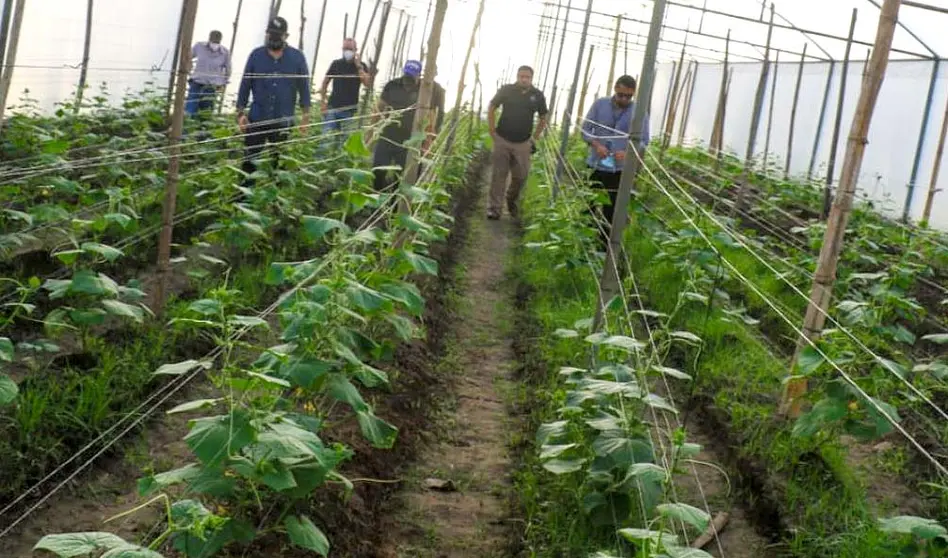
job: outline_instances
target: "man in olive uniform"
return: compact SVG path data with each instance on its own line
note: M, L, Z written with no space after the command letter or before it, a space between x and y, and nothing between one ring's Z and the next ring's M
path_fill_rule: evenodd
M517 82L503 86L490 102L488 114L489 130L494 142L492 157L493 170L488 213L488 219L500 219L505 192L508 212L513 216L517 216L521 190L529 175L531 157L535 142L545 129L548 110L544 94L532 85L534 70L528 66L521 66L518 70ZM503 109L498 123L496 116L497 108ZM534 132L535 115L540 116ZM508 176L511 182L507 187Z

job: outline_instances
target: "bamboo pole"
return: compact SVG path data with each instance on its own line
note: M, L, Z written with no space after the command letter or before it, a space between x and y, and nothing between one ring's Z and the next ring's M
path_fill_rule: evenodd
M397 70L404 65L404 54L406 45L404 41L405 37L404 34L397 39L393 55L391 60L389 74L389 80L394 79L395 78ZM402 29L402 25L405 15L403 11L399 10L399 16L396 25L396 29ZM407 30L407 22L406 20L404 29Z
M327 8L328 0L323 0L320 18L314 50L313 58L311 64L311 82L312 84L315 76L320 46Z
M371 99L374 91L376 77L378 72L376 70L383 46L389 18L392 6L392 2L388 2L383 6L378 36L376 40L374 57L371 61L373 71L371 77L368 98Z
M180 55L179 60L172 119L171 132L169 139L170 155L162 214L162 226L159 238L158 253L158 282L156 291L154 312L160 316L164 308L170 271L170 262L173 222L176 209L176 201L180 162L180 143L184 120L184 105L187 93L187 79L191 65L191 57ZM184 0L182 13L183 15L178 47L183 50L185 46L191 44L198 5L198 0Z
M553 65L553 53L555 48L557 33L557 29L559 22L559 17L562 10L562 0L557 0L557 9L554 21L551 27L551 36L549 52L542 83L543 90L546 91L549 84L549 77L550 69Z
M551 120L555 121L557 112L551 108L557 105L557 93L559 89L558 81L566 38L567 24L568 26L570 12L573 0L568 0L563 20L563 25L560 38L560 43L552 82L553 90L550 100L550 108ZM554 182L553 188L554 198L557 191L557 186ZM581 63L578 60L577 64ZM585 34L582 36L585 38Z
M542 59L545 53L546 42L544 32L545 31L546 19L550 16L546 15L550 8L550 4L544 4L543 12L540 17L540 23L538 27L538 32L536 44L534 61L532 66L538 75L542 75L543 63Z
M236 16L233 22L232 35L228 54L231 58L231 66L233 63L233 51L235 46L238 27L242 10L243 0L238 1ZM226 92L227 82L222 89L217 109L219 115L222 113Z
M358 32L359 23L361 14L362 4L362 0L358 0L356 12L353 26L352 37L355 38Z
M784 172L784 180L787 180L789 177L794 140L795 126L798 107L807 47L808 43L804 43L798 70L790 119L787 153Z
M679 95L679 90L681 86L681 80L684 63L685 52L687 48L685 44L682 49L676 72L675 71L672 87L669 93L669 101L665 120L661 146L663 151L668 147L675 123L675 113ZM685 41L687 44L687 35Z
M821 104L821 108L818 119L811 156L806 177L807 182L811 181L815 167L824 125L828 108L829 96L836 67L836 60L830 61L830 66L825 85L823 98Z
M681 146L683 145L690 117L694 94L695 92L699 66L699 62L695 61L694 64L694 68L691 74L691 81L689 90L686 99L682 123L680 127L679 134L678 145Z
M454 143L455 137L455 130L462 106L463 96L466 85L465 81L467 70L476 41L485 6L485 0L480 0L478 9L472 29L457 88L453 114L446 146L447 153L450 153Z
M11 26L9 38L9 43L4 64L2 79L0 79L0 129L3 125L6 105L15 67L23 18L25 11L25 0L17 0Z
M925 204L922 215L921 222L923 226L927 225L930 219L935 195L939 190L937 188L946 140L946 134L948 134L948 101L946 101L946 105L936 153L928 191Z
M791 369L794 370L802 350L819 337L824 325L831 298L848 221L853 205L858 178L868 141L868 135L874 110L885 75L900 6L900 0L885 0L880 14L875 44L869 61L848 139L841 175L839 191L833 203L813 281L810 298L803 327L803 337L799 338ZM781 413L793 417L800 416L802 397L807 391L807 377L793 375L787 383L780 409Z
M851 24L843 62L837 110L830 148L830 152L825 181L823 205L821 215L821 220L825 220L829 216L832 200L832 187L836 164L839 140L842 124L842 114L844 106L849 64L851 51L857 18L858 9L853 8Z
M739 182L738 194L734 204L731 208L732 218L742 206L753 165L754 155L765 91L770 68L770 47L773 31L774 8L771 3L771 13L764 58L756 94L748 142L745 156L744 167Z
M579 100L579 104L575 119L578 126L581 125L582 120L585 116L585 102L592 75L592 60L595 50L595 45L590 45L586 66L585 74Z
M624 63L624 74L628 76L628 63L629 41L629 35L627 32L625 35L625 40Z
M630 152L626 158L619 186L606 254L606 260L600 280L599 297L594 319L593 331L599 331L602 326L605 308L619 292L620 280L616 255L620 250L629 217L628 207L633 186L646 154L642 142L642 132L651 100L655 69L655 63L660 40L666 4L666 0L655 0L642 69L642 81L631 124L629 147Z
M615 34L612 47L612 54L608 80L606 86L606 90L609 91L613 88L615 81L615 72L616 68L618 51L620 35L622 19L622 15L616 15L616 23Z
M776 87L779 73L779 50L775 55L775 59L773 76L770 94L767 125L765 137L765 143L762 170L767 174L769 157L772 129L774 114Z
M169 73L169 78L166 102L166 115L170 110L173 96L175 89L175 82L176 70L179 64L179 59L181 55L181 46L182 30L184 26L185 13L187 4L187 0L182 0L178 29L176 35L176 39L172 61Z
M672 109L673 120L672 121L672 127L669 133L666 149L671 143L671 137L674 133L674 128L677 123L677 116L682 108L682 105L687 95L685 92L689 90L691 86L692 74L693 69L691 60L689 61L687 67L684 78L680 85L678 94L676 96L675 103Z
M729 51L730 39L730 30L728 30L725 46L725 55L722 70L722 75L719 93L717 108L712 128L712 132L709 144L711 151L716 154L721 150L721 145L723 125L723 118L726 101L726 90L728 78Z
M412 135L420 133L427 133L428 126L432 111L431 103L434 86L434 80L437 73L437 59L441 43L441 36L448 4L448 0L437 0L430 32L428 37L423 77L419 94L415 117L414 116ZM416 184L419 173L419 157L414 151L410 149L405 172L406 184ZM402 211L407 211L407 201L400 202Z
M921 158L923 154L928 133L928 129L937 81L941 65L941 60L937 58L933 61L932 73L929 84L922 120L920 126L917 145L913 160L911 173L909 182L907 186L905 199L902 212L902 220L905 224L909 222L919 172L920 168Z
M424 38L428 32L428 26L431 18L432 8L434 0L429 0L424 26L422 30L422 43L420 47L420 53L419 60L425 60L425 43Z
M3 0L3 9L2 16L0 16L0 65L3 65L6 58L6 54L10 29L11 18L13 10L14 0Z
M278 17L282 6L282 0L271 0L271 6L269 14L269 19L271 20L276 17Z
M582 68L582 57L586 47L587 38L594 0L588 0L580 43L577 52L577 60L575 66L573 79L561 126L561 141L559 154L552 191L552 196L555 201L559 191L559 181L565 169L565 162L567 154L568 143L571 130L571 120L570 116L574 108L575 100ZM564 38L566 28L564 23Z
M343 33L343 37L349 37L348 26L349 15L347 11L344 15Z
M86 21L83 54L79 79L74 106L74 112L78 113L81 107L86 85L91 46L91 39L92 23L94 8L94 0L88 0L87 5Z
M360 56L364 54L364 50L368 41L371 30L376 18L378 10L381 4L381 0L376 0L374 7L372 12L364 35L363 40L360 44ZM396 29L400 29L400 22L399 25Z
M305 15L305 4L306 0L300 0L300 20L299 41L299 45L298 49L302 52L304 48L304 40L305 26L307 19Z

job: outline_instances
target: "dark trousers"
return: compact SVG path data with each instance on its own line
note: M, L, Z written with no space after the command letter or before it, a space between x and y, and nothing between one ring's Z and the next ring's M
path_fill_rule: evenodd
M206 115L213 112L218 92L218 88L212 85L198 83L192 80L188 80L189 89L187 98L185 104L185 111L190 116Z
M244 172L251 174L257 170L256 160L260 157L268 143L277 144L286 140L288 136L288 129L286 124L282 122L260 124L250 123L244 136L245 144L245 152L241 167ZM279 158L279 148L272 148L273 166L277 166ZM248 177L242 184L247 187L253 186L254 180Z
M406 165L408 152L407 148L388 139L381 137L376 144L373 156L373 167L389 166L396 165L401 166L404 171ZM374 186L376 191L380 192L387 191L398 183L401 173L396 173L392 171L378 170L374 171L375 177Z
M600 232L600 240L604 251L608 244L609 236L614 215L614 210L618 192L619 185L622 176L622 172L609 172L598 170L592 170L590 178L593 188L603 190L607 193L609 198L608 202L604 203L601 210L606 222L601 230L597 225L596 230ZM595 209L591 208L594 219L596 216Z

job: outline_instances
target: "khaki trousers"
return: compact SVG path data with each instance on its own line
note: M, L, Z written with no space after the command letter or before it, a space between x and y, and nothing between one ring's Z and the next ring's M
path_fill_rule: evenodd
M506 193L507 206L516 212L521 191L529 175L531 159L531 142L514 143L506 140L498 135L495 135L491 161L493 166L489 205L490 211L500 214ZM508 175L510 179L510 187L507 187Z

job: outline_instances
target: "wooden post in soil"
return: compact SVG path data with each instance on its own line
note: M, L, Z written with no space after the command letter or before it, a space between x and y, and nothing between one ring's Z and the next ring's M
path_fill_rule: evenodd
M428 26L430 21L434 0L429 0L428 6L426 12L426 16L424 26L422 30L422 43L420 47L420 51L419 60L425 60L425 42L424 38L428 32Z
M368 23L363 39L361 43L359 43L360 57L364 52L365 47L368 41L371 30L376 18L379 8L381 4L381 0L376 0L375 4ZM396 34L400 28L400 21L399 25L396 29Z
M271 0L271 5L269 15L269 20L279 16L282 4L282 0Z
M3 70L2 79L0 79L0 127L2 127L7 100L12 80L17 55L19 39L25 8L25 0L17 0L9 37L9 45L7 49Z
M766 174L768 169L769 154L774 114L776 88L779 72L779 50L775 55L775 59L773 77L771 84L767 125L765 136L765 143L762 167L762 171Z
M349 15L347 11L344 15L343 32L343 37L349 37L348 26Z
M685 54L687 46L686 43L682 48L681 54L674 77L671 89L668 97L669 101L665 119L665 124L662 138L661 147L663 152L667 148L674 129L676 107L678 100ZM687 35L685 41L687 44Z
M555 50L558 26L560 14L562 10L562 0L557 0L557 7L552 25L548 25L550 38L550 41L547 58L543 74L541 87L544 91L548 90L550 70L553 65L553 54Z
M239 0L238 2L236 15L232 27L232 35L228 52L231 57L231 64L233 64L233 51L235 46L237 33L243 4L243 0ZM227 85L226 83L222 88L217 109L218 114L221 114L223 108Z
M593 332L599 331L603 323L605 308L618 293L621 280L616 256L620 251L629 217L628 207L633 186L646 154L642 144L642 131L651 101L656 60L666 5L666 0L654 0L653 10L643 64L641 84L631 124L629 146L630 154L626 157L619 187L606 255L606 259L600 280L599 298L594 317Z
M561 124L561 135L559 153L552 190L552 196L555 201L559 192L559 181L565 170L565 163L567 155L568 143L572 129L570 116L574 110L575 98L577 93L582 66L582 57L586 47L594 0L588 0L584 18L584 23L579 46L577 50L577 56L572 83L564 112L564 117ZM569 8L564 21L564 39L566 28L565 22L569 20Z
M3 65L5 60L10 28L10 22L13 10L14 0L3 0L3 7L2 16L0 16L0 65Z
M79 79L74 106L74 114L80 111L86 85L91 46L91 38L92 22L94 7L94 0L88 0L87 5L86 21L83 54Z
M784 180L787 180L789 177L794 140L794 133L803 73L805 62L807 47L808 43L804 43L798 70L790 118L788 143L787 152L787 156L785 161Z
M922 213L921 222L923 226L927 225L930 219L935 195L939 190L937 188L946 140L946 133L948 133L948 101L946 101L946 106L940 133L939 141L933 166L932 174L924 208Z
M358 32L359 23L361 14L362 0L358 0L356 12L353 26L353 30L351 35L354 39Z
M302 52L304 48L304 39L305 25L307 19L305 15L305 0L300 0L300 24L298 49Z
M328 0L323 0L315 44L313 57L311 61L311 84L315 76L322 35L326 14Z
M485 0L480 0L477 12L470 36L469 43L463 63L461 72L457 88L456 96L452 118L449 127L449 134L446 145L446 152L450 153L455 140L456 132L455 132L462 105L464 91L466 87L465 81L467 70L480 26L485 5Z
M375 50L373 59L371 60L372 68L372 72L367 99L371 100L374 92L375 82L378 72L378 61L381 55L381 51L383 47L387 26L392 6L392 2L388 2L383 6L378 35L375 44Z
M770 67L770 46L773 33L774 7L771 3L771 14L761 72L756 93L743 171L739 179L738 193L729 213L733 218L742 207L748 184L753 167L754 155L762 110L763 103Z
M698 61L694 61L693 68L691 72L691 80L689 89L685 100L685 104L681 126L679 128L678 147L683 146L688 124L690 119L690 115L695 91L699 65Z
M872 116L884 78L899 12L901 0L885 0L881 10L875 43L867 68L848 139L838 192L832 206L813 282L808 306L803 327L803 337L799 339L791 368L793 372L803 349L818 338L823 328L830 303L840 255L848 221L853 205L858 178L865 153ZM807 392L807 378L802 376L792 375L787 382L780 408L781 413L792 418L799 416L801 411L802 397Z
M589 51L586 64L586 69L583 84L580 95L578 110L576 114L576 123L580 127L585 117L585 102L591 80L592 66L591 62L595 51L595 45L590 45Z
M836 117L830 147L830 151L825 180L823 203L820 219L824 220L828 218L832 202L832 186L835 172L839 141L842 124L842 113L844 107L849 65L858 11L854 8L852 14L851 24L843 61Z
M712 153L716 155L721 149L723 130L723 123L726 100L726 90L728 78L729 48L730 29L726 36L724 62L723 60L722 74L717 107L713 124L711 137L709 142L709 146Z
M178 66L178 78L176 82L174 105L172 116L171 134L169 140L169 166L166 179L166 187L163 205L158 250L158 281L155 295L153 312L160 316L164 309L170 272L170 259L174 216L175 214L180 162L180 143L184 120L184 105L187 92L187 83L186 78L191 68L191 58L187 56L180 56ZM184 0L181 33L178 47L182 49L191 44L198 5L198 0Z
M181 41L187 4L187 0L182 0L180 16L179 17L179 23L171 66L169 72L169 78L165 108L166 116L168 116L171 109L172 99L175 89L175 79L181 53Z
M448 0L437 0L430 33L427 40L426 58L424 62L424 72L413 122L412 136L423 132L427 133L432 112L431 104L434 87L434 79L437 72L437 59L440 48L442 31L448 4ZM414 151L410 149L405 171L405 181L409 184L416 184L419 173L419 157ZM400 210L406 213L409 208L403 197L400 203Z
M622 19L622 15L616 15L616 25L614 38L612 48L612 54L608 79L605 90L610 91L613 89L615 81L615 74L620 36Z
M674 111L675 115L675 122L677 125L677 116L679 113L683 113L687 99L687 92L690 90L693 77L693 65L691 61L689 61L685 76L681 84L679 93ZM680 133L683 137L683 128L679 125ZM669 136L668 146L671 146L671 136ZM674 133L674 127L671 132Z
M558 81L566 38L568 24L573 0L568 0L563 19L563 25L560 37L560 41L552 83L553 90L550 99L550 126L554 124L557 114L555 108L557 105L557 93L559 89ZM557 186L554 182L553 189L554 198L557 191Z

